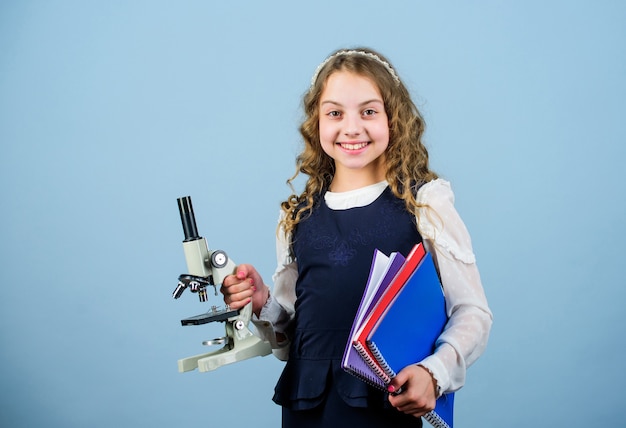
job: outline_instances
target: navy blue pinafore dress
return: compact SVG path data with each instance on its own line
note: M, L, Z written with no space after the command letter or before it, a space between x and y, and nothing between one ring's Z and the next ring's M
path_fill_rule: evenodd
M393 195L388 187L376 200L367 206L341 210L331 210L321 197L310 216L298 224L294 234L293 249L298 266L297 295L289 358L275 389L274 401L283 407L283 428L336 427L351 424L360 428L375 427L422 427L421 419L403 414L390 406L385 392L376 389L343 371L340 365L350 330L368 277L374 250L378 249L386 254L397 251L406 256L415 244L422 240L417 230L414 216L407 212L404 202Z

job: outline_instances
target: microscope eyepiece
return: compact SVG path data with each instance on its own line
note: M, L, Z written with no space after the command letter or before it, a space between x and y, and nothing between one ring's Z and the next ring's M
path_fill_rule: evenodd
M183 242L191 241L201 238L199 237L195 217L191 200L191 196L186 196L177 199L182 224L185 238Z

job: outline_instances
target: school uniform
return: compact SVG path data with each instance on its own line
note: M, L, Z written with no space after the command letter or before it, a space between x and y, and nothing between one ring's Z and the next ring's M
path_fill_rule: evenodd
M421 419L399 413L389 405L386 393L369 386L341 369L340 364L352 323L366 283L373 254L376 248L387 254L397 250L406 256L415 244L422 241L437 264L445 295L448 321L436 344L435 352L419 363L432 373L438 385L437 394L456 391L464 385L467 368L480 357L486 346L492 322L492 315L486 300L468 232L454 206L454 195L448 181L437 179L422 185L417 192L416 199L420 206L416 217L406 211L404 202L394 197L386 181L349 192L337 193L327 192L319 198L311 216L300 222L294 232L294 255L289 250L289 238L279 234L277 241L277 269L273 276L274 288L259 317L252 317L261 337L274 341L274 355L287 363L275 389L274 401L283 407L283 427L333 427L350 422L360 427L420 427ZM284 333L288 339L283 345L275 343L275 332Z

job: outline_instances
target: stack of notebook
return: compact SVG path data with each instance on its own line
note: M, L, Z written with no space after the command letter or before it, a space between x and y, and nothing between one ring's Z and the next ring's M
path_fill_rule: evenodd
M400 370L409 365L417 363L433 353L435 344L447 321L445 300L438 275L431 256L420 243L414 247L406 258L399 253L392 253L389 257L376 249L374 254L369 277L362 300L356 315L342 361L343 369L370 384L384 390ZM452 428L454 393L442 395L437 401L435 409L423 417L436 428Z

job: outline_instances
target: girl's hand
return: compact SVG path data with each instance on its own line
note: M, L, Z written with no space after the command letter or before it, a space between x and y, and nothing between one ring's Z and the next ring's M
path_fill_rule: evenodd
M253 311L258 317L262 308L269 297L269 289L264 283L261 277L252 265L243 264L236 267L235 274L226 276L220 289L224 297L224 302L229 305L231 309L240 309L252 301L253 305Z
M400 411L417 417L421 417L435 408L436 400L436 383L430 372L423 367L418 365L411 365L401 370L389 386L389 392L392 393L402 388L402 392L397 395L390 394L389 398L390 404Z

